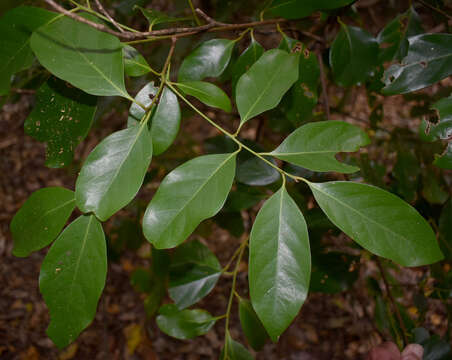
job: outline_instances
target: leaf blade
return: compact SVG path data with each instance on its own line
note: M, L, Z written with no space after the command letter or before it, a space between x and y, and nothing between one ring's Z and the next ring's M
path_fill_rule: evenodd
M220 88L213 84L207 82L199 81L191 81L189 82L181 82L174 84L178 87L185 93L195 97L206 105L218 108L228 112L232 111L232 106L229 98L225 92Z

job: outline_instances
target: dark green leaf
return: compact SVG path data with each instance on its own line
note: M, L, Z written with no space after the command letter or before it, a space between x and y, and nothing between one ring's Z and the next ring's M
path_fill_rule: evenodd
M232 71L232 78L231 80L232 88L235 92L237 82L242 75L261 57L265 50L260 43L255 40L254 36L251 36L251 41L249 45L243 52L237 60L233 66Z
M255 188L239 184L238 183L235 190L231 191L226 202L225 206L225 210L235 212L239 212L250 208L266 197L266 195L261 191Z
M444 204L447 200L449 196L449 192L441 188L441 184L439 182L434 176L434 174L430 173L424 175L423 180L423 187L422 192L423 196L429 203L434 204Z
M33 193L15 215L10 226L14 242L13 255L20 257L28 256L31 252L39 250L47 245L57 237L71 214L75 206L75 198L73 192L64 188L54 187L50 187L41 189Z
M152 103L152 100L156 95L158 91L158 88L154 86L154 81L151 81L144 86L136 95L135 100L140 103L147 107ZM130 107L128 117L127 126L130 127L138 124L144 117L146 113L144 109L141 106L134 102Z
M419 181L420 170L421 170L417 157L408 149L402 149L398 150L397 157L397 161L394 166L393 171L394 177L397 181L395 185L396 192L403 197L406 201L411 202L415 200L417 194L417 190Z
M157 25L163 23L167 23L176 22L180 20L180 19L173 17L169 16L166 14L162 12L152 9L147 9L142 7L138 5L137 5L133 7L135 8L133 9L139 9L143 15L148 20L150 29L155 25Z
M238 238L244 233L245 229L243 220L242 216L240 212L222 211L216 215L213 219L217 225L226 230L233 236Z
M277 106L283 96L292 85L298 78L298 70L299 54L288 54L287 52L277 49L272 49L264 53L251 67L248 71L241 76L237 84L236 91L236 101L241 119L241 125L250 119L260 114Z
M392 194L373 186L351 182L335 181L323 183L308 183L315 198L322 209L333 223L359 244L374 254L390 259L403 266L417 266L434 263L441 260L443 256L438 246L434 233L426 221L416 210L396 196Z
M382 93L386 95L403 94L424 88L431 85L452 74L452 34L424 34L408 38L409 46L407 56L402 60L401 64L394 64L385 71L384 80L386 86L382 89Z
M2 16L0 20L0 80L0 95L5 95L9 92L11 76L17 72L29 68L32 64L34 57L29 44L30 36L34 30L47 23L57 16L57 14L37 7L22 6L13 9Z
M365 30L360 28L341 24L341 29L333 43L330 50L330 62L336 83L344 87L351 86L356 84L360 85L372 75L378 62L378 44L375 38Z
M446 360L450 359L452 355L452 351L451 346L447 341L443 340L437 335L430 336L427 330L423 328L417 328L413 330L414 336L414 342L422 345L424 349L423 360Z
M357 167L341 163L336 160L335 155L339 152L350 152L358 150L360 146L368 145L370 141L367 135L360 128L342 121L331 120L333 121L326 121L310 123L302 126L296 130L285 139L281 145L272 152L270 154L280 159L305 168L315 171L333 171L347 173L358 171Z
M220 360L253 360L253 357L243 345L233 340L228 331L227 330L224 347L220 355Z
M439 220L439 232L440 246L443 251L447 260L452 260L452 200L448 199L450 200L443 206Z
M324 10L333 9L346 6L356 0L274 0L269 8L269 10L272 14L283 17L289 19L296 19L305 17L318 10Z
M207 77L217 77L221 75L226 68L230 60L235 43L235 41L226 39L214 39L204 42L184 59L179 69L178 76L178 82L184 82L197 81L202 80Z
M132 273L130 278L130 282L133 287L138 291L145 293L150 293L152 289L152 278L151 274L148 269L140 268L136 268Z
M150 72L151 70L149 65L143 56L133 47L128 45L124 45L123 48L124 66L125 72L128 76L137 77L142 76Z
M452 169L452 143L450 142L449 142L444 152L441 156L436 156L434 163L437 166L444 169Z
M104 221L131 201L137 193L142 184L152 156L152 140L146 124L142 124L111 134L100 143L96 147L87 158L76 181L76 194L77 206L84 212L94 212L99 219Z
M176 306L172 304L168 304L161 307L159 311L160 315L157 316L156 321L159 329L168 335L182 340L189 339L206 334L212 327L216 321L207 311L199 309L179 311Z
M249 277L250 294L253 306L255 310L272 340L276 341L281 334L289 325L298 313L307 295L309 284L311 265L309 243L307 228L304 218L294 201L290 197L284 187L282 188L264 203L255 220L250 236Z
M74 86L92 95L107 96L121 96L130 99L130 95L126 92L124 81L124 64L121 44L118 38L104 32L99 31L88 25L65 16L36 30L31 37L31 46L40 63L49 71L56 76L70 83ZM94 16L84 15L91 20L96 20Z
M440 100L431 106L438 112L439 122L431 127L430 134L435 136L441 139L450 139L452 136L452 96L450 96Z
M204 245L197 240L176 247L171 264L170 273L169 294L179 309L183 309L193 305L209 293L215 286L221 274L221 267L219 262L213 253Z
M253 349L257 351L261 350L264 345L266 341L269 337L266 331L254 310L250 302L250 301L241 298L239 304L239 314L241 326L244 333L250 345Z
M33 110L24 123L25 132L39 141L47 143L46 154L46 164L48 167L57 168L65 166L71 163L73 158L75 148L86 136L91 126L96 109L97 100L96 98L68 85L64 82L53 77L41 86L36 95L36 104Z
M220 88L213 84L207 82L199 81L192 81L188 82L180 82L175 85L182 90L185 94L190 95L195 97L203 103L207 105L212 107L219 108L227 112L231 112L232 106L230 100L225 92Z
M101 224L93 215L81 216L68 226L56 240L50 249L42 264L39 282L40 290L50 311L50 324L47 330L47 334L59 348L65 347L77 338L80 332L86 328L94 318L98 301L105 284L107 269L107 259L105 239Z
M143 221L143 228L146 238L157 248L172 248L183 242L203 220L213 216L221 209L231 188L235 171L236 152L231 154L224 154L200 156L185 163L174 170L165 177L146 210Z

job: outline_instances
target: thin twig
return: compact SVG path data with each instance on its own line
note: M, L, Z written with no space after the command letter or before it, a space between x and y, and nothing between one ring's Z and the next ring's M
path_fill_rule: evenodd
M435 11L449 19L452 19L452 16L448 14L442 10L422 0L418 0L421 4Z
M189 5L196 23L198 26L202 24L201 23L198 18L192 2L191 0L188 0Z
M63 8L52 0L45 0L45 2L59 12L77 21L88 25L100 31L102 31L126 40L134 40L136 39L151 38L144 41L155 40L160 38L176 36L181 37L190 36L202 32L230 31L240 29L271 24L288 21L287 19L280 19L280 18L261 21L256 21L247 23L235 24L226 24L217 26L216 24L222 24L217 22L194 27L188 27L172 28L143 32L120 32L112 30L105 25L96 23L86 19Z
M220 22L217 21L206 14L200 9L198 7L195 11L195 13L199 14L207 23L211 23L218 26L221 25L221 26L228 25L228 24Z
M387 294L397 318L402 331L402 335L406 346L409 343L407 337L407 331L399 310L399 309L394 299L391 291L390 286L385 275L383 267L379 258L375 256L376 263L380 271L383 281L384 282Z
M326 76L325 76L323 60L320 51L316 53L319 64L320 72L320 76L322 88L323 105L327 119L328 121L330 118L330 111L328 95L327 89Z
M125 32L113 18L106 10L100 2L99 0L94 0L96 4L96 5L99 9L109 20L121 33Z

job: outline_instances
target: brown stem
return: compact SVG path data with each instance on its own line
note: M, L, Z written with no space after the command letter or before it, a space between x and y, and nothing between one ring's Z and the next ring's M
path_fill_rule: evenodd
M94 0L96 4L96 5L99 9L110 21L122 34L124 31L113 18L106 10L100 2L99 0Z
M391 291L390 286L385 275L383 267L379 258L375 256L376 263L380 271L383 281L384 282L387 294L392 306L395 313L401 329L402 331L402 335L404 340L404 344L407 345L408 343L407 335L407 331L399 310L399 309L394 299Z
M204 25L193 27L170 28L145 32L120 32L112 30L105 25L96 23L88 20L63 8L52 0L45 0L45 2L59 12L77 21L88 25L96 29L113 35L126 40L132 40L153 37L167 37L171 36L182 37L193 35L205 31L211 32L222 31L229 31L246 28L289 21L285 19L273 19L237 24L225 24L215 21Z
M330 111L328 95L327 91L327 87L326 78L324 70L324 65L321 53L320 52L320 51L316 53L319 64L320 72L320 76L322 88L323 105L327 119L328 121L330 118Z

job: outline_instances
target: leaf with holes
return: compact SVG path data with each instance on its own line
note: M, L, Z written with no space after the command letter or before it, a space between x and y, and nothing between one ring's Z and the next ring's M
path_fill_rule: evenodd
M340 181L322 183L308 183L319 205L332 222L354 240L369 251L377 255L390 259L403 266L419 266L433 263L441 260L443 256L440 250L434 233L426 221L415 209L395 195L373 186L359 183Z
M75 206L75 200L74 193L67 189L56 187L47 187L39 190L33 193L15 215L11 222L10 227L14 242L13 255L20 257L28 256L31 252L39 250L46 246L56 238L67 221Z
M171 172L165 177L147 208L143 220L143 228L145 236L156 248L172 248L183 242L195 229L202 221L215 215L222 207L232 186L235 170L236 153L229 154L207 155L195 158L183 164Z
M39 287L50 312L50 324L47 330L47 334L59 348L65 347L77 338L80 332L86 328L94 318L98 301L105 284L107 269L106 243L101 224L93 215L83 215L72 222L55 241L43 261L39 281Z
M444 140L451 139L452 137L452 96L449 96L438 101L431 107L436 110L438 114L439 119L438 123L433 125L431 129L429 134L437 137Z
M302 126L296 130L291 134L270 154L277 158L308 169L314 171L333 171L345 173L350 173L358 171L358 167L353 166L341 163L336 160L335 155L339 152L350 152L358 150L359 147L367 145L370 141L367 135L360 128L342 121L331 120L333 121L326 121L310 123Z

